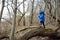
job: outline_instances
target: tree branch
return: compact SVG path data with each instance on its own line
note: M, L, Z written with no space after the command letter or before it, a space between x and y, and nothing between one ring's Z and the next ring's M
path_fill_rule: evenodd
M1 18L7 21L8 23L12 24L10 21L4 18Z

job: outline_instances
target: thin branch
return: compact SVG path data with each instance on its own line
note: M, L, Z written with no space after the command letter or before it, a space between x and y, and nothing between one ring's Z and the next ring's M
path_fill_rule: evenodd
M29 6L28 5L27 10L24 14L18 9L17 10L23 15L21 17L18 21L18 26L20 22L29 9L28 10Z
M16 7L18 7L24 2L22 2ZM12 4L16 5L12 2L11 0ZM25 2L26 0L23 1ZM7 4L7 1L6 2ZM8 5L9 5L9 4L8 3Z
M22 2L16 7L18 7L24 2ZM25 2L26 0L23 1Z
M4 18L1 18L4 20L11 24L12 24L10 21Z
M24 13L24 15L23 13L21 17L18 21L18 26L24 16L27 12Z
M10 20L11 18L11 14L8 7L8 0L7 1L7 11L8 9Z
M20 22L21 21L25 14L26 13L22 14L21 18L18 20L18 26Z
M18 7L17 10L22 14L23 14L19 9Z

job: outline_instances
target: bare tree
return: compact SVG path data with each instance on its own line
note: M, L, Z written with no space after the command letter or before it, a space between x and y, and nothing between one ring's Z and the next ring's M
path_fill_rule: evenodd
M14 14L12 22L11 32L10 36L10 40L14 40L14 34L16 22L16 18L17 8L17 0L14 0L15 3L13 4L15 4L14 9Z
M0 32L1 30L1 20L4 8L5 2L5 0L2 0L2 7L0 15Z
M11 19L11 15L10 11L8 7L9 5L8 4L9 0L7 0L7 11L8 9L10 19Z
M33 14L34 4L34 0L33 0L32 5L31 16L30 25L34 24L33 23Z
M24 22L23 21L24 25L25 26L25 17L24 17L26 13L27 13L29 9L28 10L29 6L27 7L27 11L25 13L25 4L23 3L24 4L23 7L23 14L17 7L17 9L22 15L18 20L18 26L21 21L23 17L23 20ZM24 1L25 3L25 0ZM28 2L28 4L29 4L29 3Z
M23 14L25 14L25 9L24 0L23 1ZM23 24L25 27L25 15L23 18Z

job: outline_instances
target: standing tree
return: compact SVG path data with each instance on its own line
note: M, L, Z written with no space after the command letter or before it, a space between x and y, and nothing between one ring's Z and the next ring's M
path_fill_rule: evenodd
M10 36L10 40L14 40L14 34L16 22L16 18L17 8L17 0L14 0L14 5L15 3L14 8L14 14L12 22L11 32Z
M23 1L23 14L25 14L25 7L24 0ZM25 15L23 18L23 24L25 27Z
M9 15L9 16L11 20L11 15L10 11L8 7L9 5L8 6L9 2L8 4L9 0L7 0L7 8ZM12 0L12 2L13 2L13 1Z
M5 2L5 0L2 0L2 7L0 15L0 32L1 30L1 20L4 8Z
M33 16L34 4L34 0L33 0L32 5L31 16L30 25L34 24L33 23Z

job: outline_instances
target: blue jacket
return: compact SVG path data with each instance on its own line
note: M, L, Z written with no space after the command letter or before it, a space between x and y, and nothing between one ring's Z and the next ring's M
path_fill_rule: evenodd
M45 16L44 12L40 12L39 17L38 15L39 19L40 23L41 21L44 22L45 20Z

